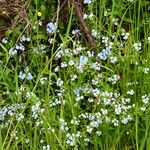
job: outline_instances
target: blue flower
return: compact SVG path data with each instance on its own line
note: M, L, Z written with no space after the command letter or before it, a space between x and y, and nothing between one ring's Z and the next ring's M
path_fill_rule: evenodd
M54 23L51 22L47 24L46 27L47 32L51 34L55 32L56 31L58 26L56 25L58 24Z

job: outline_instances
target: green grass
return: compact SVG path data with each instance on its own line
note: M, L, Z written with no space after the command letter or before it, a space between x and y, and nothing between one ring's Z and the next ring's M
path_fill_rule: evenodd
M0 150L38 150L46 150L50 149L55 150L59 149L66 150L70 149L89 150L150 150L150 116L149 93L150 89L149 85L150 79L150 40L147 39L150 37L150 19L149 8L150 2L146 1L136 0L132 2L125 0L94 0L91 4L83 6L87 15L92 13L93 17L85 19L89 30L93 35L98 55L94 56L94 52L92 46L87 42L87 38L82 30L75 12L73 3L68 3L63 10L67 12L58 11L62 5L61 1L42 1L31 1L28 12L29 18L28 23L21 23L14 29L9 29L6 34L7 43L0 42L0 116ZM54 29L49 28L51 33L46 32L48 22ZM30 38L30 41L20 41L23 36ZM74 29L80 29L76 34L71 34ZM42 17L38 16L36 12L42 12ZM53 15L57 15L56 19L52 21ZM40 20L43 25L38 25ZM11 47L14 50L10 51ZM141 47L138 51L136 49ZM22 47L16 47L17 45Z

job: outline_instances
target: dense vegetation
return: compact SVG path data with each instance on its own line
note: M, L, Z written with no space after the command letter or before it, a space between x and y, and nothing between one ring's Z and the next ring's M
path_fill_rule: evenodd
M24 0L21 0L22 4L14 5L3 7L7 8L0 11L1 39L0 48L0 150L55 150L59 149L66 150L70 149L81 150L150 150L150 62L150 2L147 0L47 0L32 0L24 5Z

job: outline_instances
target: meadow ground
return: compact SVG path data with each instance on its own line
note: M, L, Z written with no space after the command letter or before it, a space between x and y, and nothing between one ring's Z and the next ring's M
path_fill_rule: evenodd
M1 40L0 47L0 150L78 150L150 150L150 0L66 0L62 1L58 0L31 0L22 13L15 15ZM13 14L3 10L0 16L4 20L3 27Z

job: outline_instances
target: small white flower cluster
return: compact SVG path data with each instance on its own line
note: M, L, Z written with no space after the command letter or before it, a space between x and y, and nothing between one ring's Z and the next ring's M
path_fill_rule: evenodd
M50 150L50 145L44 145L42 148L42 150Z
M128 116L122 119L122 123L125 124L126 124L130 121L132 121L132 119L131 115L128 115Z
M24 115L21 113L17 114L16 115L16 120L19 121L23 120L24 119Z
M110 58L110 62L113 63L113 64L117 62L117 57L113 56L115 57L111 56Z
M61 104L61 100L59 99L55 99L55 102L50 101L50 107L54 107Z
M32 114L32 116L35 120L39 118L39 114L43 113L45 110L44 108L41 108L41 102L38 101L34 106L33 104L31 108Z
M4 120L4 118L6 115L8 111L8 109L5 105L0 111L0 121Z
M119 125L119 121L117 119L113 119L112 122L114 126L118 126Z
M87 54L89 58L95 57L94 56L94 52L92 51L87 51Z
M99 96L101 92L100 89L96 88L95 88L91 90L91 94L95 97L98 97Z
M130 103L131 99L129 98L123 98L125 97L121 98L122 104Z
M29 72L29 70L28 65L24 70L24 74L23 71L20 71L18 77L23 80L23 79L32 80L33 78L32 74Z
M146 74L148 74L150 70L150 68L143 68L143 72Z
M98 79L92 79L92 80L91 84L96 85L100 82L99 81Z
M92 29L92 33L91 33L93 37L97 38L95 39L100 39L100 37L101 37L99 32L98 32L94 29Z
M62 57L66 57L71 55L71 53L69 49L62 49L60 50L56 53L55 58L56 60Z
M59 119L60 125L60 129L65 132L66 131L70 130L69 129L67 122L64 122L66 121L62 118Z
M134 108L135 106L135 104L129 105L125 105L130 102L127 101L128 100L130 101L130 99L124 99L127 100L123 102L125 103L123 104L115 104L114 107L115 108L114 111L116 115L118 115L122 114L127 113L128 110Z
M18 53L18 51L23 51L21 52L25 51L25 49L24 45L20 44L16 45L14 48L10 48L9 53L9 54L14 55Z
M72 133L73 134L67 133L66 136L67 138L66 143L71 146L75 146L76 144L76 140L78 140L82 137L80 132L78 131L76 134Z
M42 77L44 78L40 78L40 82L42 85L45 84L46 81L48 80L47 77Z
M20 39L21 42L30 42L32 40L30 38L25 36L24 34Z
M84 99L84 96L81 95L81 96L78 94L77 93L76 102L78 102L83 99Z
M86 19L92 19L94 15L92 14L94 13L86 14L86 12L83 16L84 21Z
M75 75L71 75L71 81L75 81L78 77L76 74Z
M126 32L123 28L122 30L122 34L121 34L124 40L127 40L130 34L128 33L130 32Z
M40 45L40 49L42 53L46 53L46 46L42 44Z
M3 38L1 42L4 44L8 43L8 42L7 38Z
M14 103L16 104L13 104L7 107L6 106L2 107L2 109L0 111L0 121L3 121L3 125L5 121L5 119L7 116L11 117L15 117L17 121L21 121L24 117L25 116L21 113L18 113L21 111L25 109L25 108L24 104ZM9 121L7 120L5 125L7 126L9 123ZM4 125L0 126L0 128L4 127L2 126Z
M68 62L63 61L61 64L61 68L66 68L68 66L67 63Z
M92 2L92 0L84 0L84 4L91 4Z
M64 81L62 80L60 79L62 78L58 78L56 83L58 87L59 85L59 87L63 86Z
M49 44L53 44L54 40L55 42L54 38L49 38L48 40Z
M76 55L80 53L80 52L84 50L84 48L80 45L76 46L75 49L74 47L72 51L74 55ZM71 55L72 55L72 54L71 53Z
M90 68L95 70L96 71L100 71L101 67L101 66L100 62L94 62L96 63L91 63L90 66Z
M103 48L102 52L98 53L98 55L97 55L100 59L104 60L108 59L107 58L111 53L110 49L108 48L104 49Z
M134 93L134 90L130 89L132 90L127 91L127 94L130 95L134 95L135 91Z
M94 129L90 126L87 126L86 128L86 132L90 133L91 134L93 130Z
M105 10L104 12L104 16L108 16L108 10Z
M56 32L57 28L58 28L57 23L49 22L46 26L46 31L50 34L52 34Z
M83 72L83 68L88 62L88 57L81 55L79 59L79 63L77 67L79 71L79 72Z
M75 65L75 62L73 60L69 60L68 65L71 66Z
M32 98L30 97L37 99L38 101L38 97L36 97L36 96L33 92L29 91L27 91L24 98L27 99ZM25 93L25 90L24 91Z
M145 105L148 104L149 104L149 97L147 95L143 95L142 97L142 101Z
M108 77L108 81L112 83L112 84L116 84L117 82L120 78L120 76L119 75L115 75L115 73L112 77Z
M122 114L121 113L123 110L123 106L122 108L121 104L117 104L119 105L115 105L115 110L114 110L116 115Z
M138 84L137 80L136 82L129 82L124 85L128 86L137 85Z
M70 123L75 125L79 125L80 124L80 120L77 120L76 116L75 118L74 116Z
M102 43L106 44L104 45L107 46L108 46L109 40L109 38L104 36L102 36Z
M112 23L113 21L114 25L117 25L119 20L118 18L112 18Z
M10 135L11 137L16 139L17 141L19 139L18 134L17 136L18 131L12 131Z
M140 41L139 43L134 43L134 45L133 46L136 51L140 51L142 49L142 45Z
M80 30L78 29L74 29L74 31L73 29L71 33L74 35L78 34L79 32L80 34Z
M88 126L87 124L86 131L91 134L94 129L94 128L98 128L101 123L102 125L103 120L102 122L101 116L101 112L100 114L99 112L94 114L87 113L83 113L79 115L79 118L88 119L89 122L90 120L90 122Z

